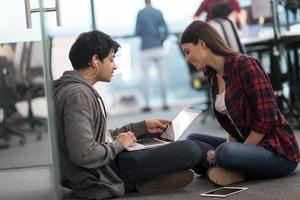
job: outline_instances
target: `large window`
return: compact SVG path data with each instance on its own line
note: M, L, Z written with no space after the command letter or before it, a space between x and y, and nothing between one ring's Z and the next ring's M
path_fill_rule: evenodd
M144 7L144 1L142 0L95 0L96 15L97 27L106 32L112 35L116 36L133 35L134 33L135 23L137 12ZM153 6L161 10L170 28L170 32L178 32L182 31L187 24L191 22L193 14L199 5L201 1L197 0L184 0L186 1L178 0L166 1L156 0L152 0Z
M0 43L7 42L41 40L40 13L32 13L32 28L28 29L26 26L26 22L25 5L24 0L9 0L4 3L0 8L0 16L1 20L0 27L1 34L0 35ZM48 34L52 36L63 35L71 35L77 34L83 31L89 30L92 28L92 24L90 8L90 1L86 0L60 0L61 14L61 18L62 26L58 27L56 25L56 16L54 12L49 12L45 14L45 18ZM55 0L44 0L44 7L54 7ZM39 8L39 0L30 0L31 8ZM18 24L13 26L12 24Z

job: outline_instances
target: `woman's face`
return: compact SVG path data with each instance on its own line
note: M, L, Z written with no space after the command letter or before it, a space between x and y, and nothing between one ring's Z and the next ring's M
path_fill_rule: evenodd
M196 44L196 45L192 43L185 43L181 45L182 48L185 55L185 58L187 62L191 64L199 71L203 71L207 65L207 58L208 48L207 48L205 43L200 41Z

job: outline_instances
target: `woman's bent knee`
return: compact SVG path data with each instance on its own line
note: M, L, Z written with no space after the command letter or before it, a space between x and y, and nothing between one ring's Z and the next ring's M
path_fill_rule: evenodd
M226 166L232 162L230 161L234 161L236 158L239 151L239 150L234 143L230 143L226 142L218 146L218 147L216 150L215 155L216 163L221 166L224 167L228 167Z

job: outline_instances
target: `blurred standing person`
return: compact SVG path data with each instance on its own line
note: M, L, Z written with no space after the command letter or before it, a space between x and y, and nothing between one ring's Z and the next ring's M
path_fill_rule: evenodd
M240 18L244 19L246 14L246 11L240 8L240 6L238 0L203 0L202 2L195 13L193 17L194 20L198 19L200 15L204 12L206 12L207 13L205 21L209 21L215 18L229 18L236 23L236 25L240 28L241 23L241 19Z
M146 112L151 110L149 102L149 78L148 73L151 62L155 62L157 68L159 73L160 85L160 90L163 103L163 109L167 111L168 107L166 97L166 85L165 78L163 72L163 65L165 54L164 50L162 45L168 36L168 28L165 22L162 12L151 5L151 0L145 0L145 8L144 8L138 12L136 23L136 35L141 37L141 50L140 59L142 67L144 79L143 88L144 95L145 101L145 106L142 110Z

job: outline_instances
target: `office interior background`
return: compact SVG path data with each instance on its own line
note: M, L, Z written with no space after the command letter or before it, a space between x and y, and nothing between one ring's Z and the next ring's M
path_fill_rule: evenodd
M142 74L139 57L140 49L140 38L134 36L135 24L137 12L144 7L144 0L58 0L61 25L57 25L57 12L49 12L43 11L31 13L32 27L28 28L26 19L25 4L26 0L11 0L1 2L0 13L1 20L0 27L0 46L7 44L13 46L13 52L10 51L12 72L1 67L1 78L10 77L8 72L17 74L26 79L12 84L11 91L14 91L17 84L26 82L30 89L26 96L18 99L16 106L24 119L12 128L16 133L5 134L11 127L5 123L5 113L3 109L11 99L5 91L1 91L0 110L1 128L0 141L6 144L0 150L0 171L37 166L51 166L55 164L56 154L56 142L53 125L53 106L51 86L52 80L60 77L64 71L73 69L67 57L70 46L81 32L97 29L110 35L121 44L121 48L116 57L118 68L111 83L99 83L94 85L104 99L110 118L141 112L143 106L142 89ZM164 69L168 88L167 99L170 107L183 107L188 105L204 103L204 109L206 109L207 94L205 90L195 90L192 86L191 74L178 44L178 36L192 20L193 15L200 4L202 0L152 0L153 6L160 9L163 13L170 31L170 35L163 45L167 53ZM250 47L248 53L259 58L267 72L271 72L272 62L269 58L269 51L253 49L250 39L273 37L274 30L271 12L264 19L255 13L255 0L240 0L240 6L248 11L248 27L238 31L242 42ZM299 68L292 72L287 60L291 60L297 68L299 64L298 57L299 53L298 46L285 51L280 47L280 67L283 73L294 73L296 82L283 82L283 94L287 101L297 101L290 113L296 125L299 119L299 88L294 92L299 76ZM299 21L299 13L294 14L286 10L283 5L278 5L278 30L281 34L286 31L299 31L300 27L292 23ZM159 84L157 72L153 66L150 71L150 80L151 84L150 95L150 105L158 111L162 105L159 96ZM55 7L55 0L29 0L31 8L46 8ZM284 106L289 107L290 103L283 102ZM290 52L294 53L294 57L290 57ZM204 20L205 14L199 18ZM295 95L291 97L291 92Z

